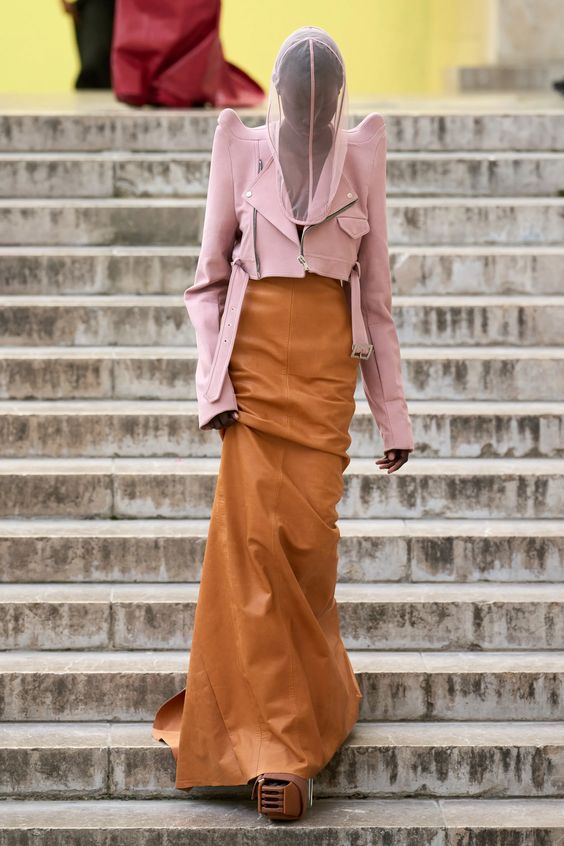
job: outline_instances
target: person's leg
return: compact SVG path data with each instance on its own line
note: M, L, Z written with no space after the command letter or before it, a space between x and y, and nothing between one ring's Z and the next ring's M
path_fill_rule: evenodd
M115 0L77 0L77 18L75 22L75 31L81 66L80 71L75 82L75 89L111 89L111 72L110 59L113 28Z

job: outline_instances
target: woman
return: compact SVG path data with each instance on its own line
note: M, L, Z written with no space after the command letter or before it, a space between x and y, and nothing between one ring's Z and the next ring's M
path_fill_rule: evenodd
M336 43L322 29L304 26L284 41L275 63L265 125L248 129L230 108L221 112L214 137L206 213L195 284L183 293L188 313L196 329L198 352L196 383L200 429L219 429L222 451L201 577L186 688L161 706L153 724L153 736L169 743L177 762L176 787L252 783L259 811L273 819L297 819L312 803L313 776L326 765L357 722L362 695L341 638L334 592L337 575L337 505L342 495L359 361L367 400L383 437L385 455L375 463L390 474L403 466L414 443L402 385L398 339L391 313L391 287L387 247L385 177L386 159L385 126L380 114L369 115L354 129L347 130L347 94L343 61Z

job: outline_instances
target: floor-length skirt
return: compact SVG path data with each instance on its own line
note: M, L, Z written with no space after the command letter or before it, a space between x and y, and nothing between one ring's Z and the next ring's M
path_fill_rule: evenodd
M248 282L229 368L239 408L239 422L224 429L220 464L200 580L186 687L160 706L153 723L153 738L167 742L176 760L176 787L247 784L264 771L283 771L306 777L317 775L344 742L358 718L361 692L342 640L335 596L339 537L337 506L343 492L343 471L347 468L358 361L350 356L352 338L350 312L341 281L309 273L304 278L268 277Z

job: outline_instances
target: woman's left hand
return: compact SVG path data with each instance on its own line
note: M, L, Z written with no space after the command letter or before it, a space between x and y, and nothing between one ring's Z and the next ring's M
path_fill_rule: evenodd
M376 460L376 463L380 469L387 470L388 474L396 471L408 461L409 453L413 450L401 449L390 449L385 451L385 457Z

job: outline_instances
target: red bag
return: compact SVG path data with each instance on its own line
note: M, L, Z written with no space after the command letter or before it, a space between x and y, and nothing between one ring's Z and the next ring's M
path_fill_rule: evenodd
M224 58L219 36L220 0L117 0L111 56L112 86L117 100L134 105L157 105L169 107L189 107L208 103L218 108L255 106L262 102L265 95L262 87L244 72Z

